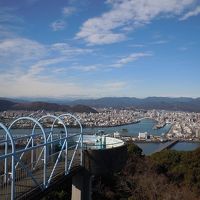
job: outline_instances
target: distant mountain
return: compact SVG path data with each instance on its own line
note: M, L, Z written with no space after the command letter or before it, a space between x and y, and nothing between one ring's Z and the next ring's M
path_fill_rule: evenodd
M111 107L115 108L132 107L140 109L160 109L176 111L200 112L200 98L194 98L182 97L178 98L160 97L148 97L143 99L126 97L106 97L104 98L96 99L76 100L71 102L71 106L72 105L80 104L95 107Z
M49 102L50 101L29 102L22 99L12 99L0 98L0 111L9 109L18 110L22 109L25 110L45 110L54 111L75 112L96 112L91 107L101 108L99 107L108 107L119 108L132 107L138 109L159 109L175 111L183 111L196 112L200 112L200 98L194 98L182 97L178 98L160 97L148 97L143 99L132 97L103 97L105 98L93 99L84 99L69 101L70 100L63 101L65 100L57 100L53 103L51 102L53 99Z
M52 103L61 104L65 105L69 103L73 100L75 99L67 99L59 98L61 99L57 98L44 98L46 97L41 98L43 97L39 98L40 97L36 98L37 97L33 98L24 97L18 98L12 98L0 97L0 100L6 100L19 103L34 102L45 102Z
M6 100L0 100L0 111L11 110L23 110L34 111L38 110L55 111L72 112L79 112L84 113L82 112L91 113L95 113L98 112L94 109L88 106L84 105L79 105L73 106L56 104L56 103L39 102L35 102L17 103Z
M72 106L71 108L73 112L77 112L84 113L82 112L89 113L96 113L98 112L94 109L88 106L84 105L74 105L76 106Z
M29 102L25 99L12 98L0 97L0 100L4 100L16 103L20 103Z
M14 105L15 105L15 103L7 100L1 100L0 98L0 111L8 110L10 108Z
M134 104L135 104L139 103L139 99L135 98L123 97L104 97L106 98L94 99L85 99L72 101L71 104L76 105L76 104L89 105L93 107L123 107L132 106L134 102Z

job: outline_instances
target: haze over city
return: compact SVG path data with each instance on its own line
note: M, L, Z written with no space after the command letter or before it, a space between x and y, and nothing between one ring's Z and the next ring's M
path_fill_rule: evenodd
M0 0L0 96L9 97L28 97L85 98L111 96L133 96L137 97L158 96L166 96L175 97L179 96L200 97L200 82L199 76L200 72L199 62L200 42L200 2L196 0L166 0L162 1L156 0L108 0L104 1L92 0L61 0L57 1L39 0Z

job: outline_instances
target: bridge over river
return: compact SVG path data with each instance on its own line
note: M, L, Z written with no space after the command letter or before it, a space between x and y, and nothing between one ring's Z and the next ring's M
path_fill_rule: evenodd
M164 150L167 149L171 148L173 146L179 142L179 141L180 140L177 139L173 140L169 142L164 143L161 147L160 145L160 149L159 147L155 152L152 153L156 153Z

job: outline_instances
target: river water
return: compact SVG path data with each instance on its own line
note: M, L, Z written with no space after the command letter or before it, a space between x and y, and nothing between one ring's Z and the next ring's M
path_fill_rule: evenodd
M167 133L171 127L171 125L170 124L166 124L163 128L157 129L153 129L153 128L156 123L156 121L151 119L143 119L138 123L125 125L121 126L111 127L105 127L101 128L97 127L93 128L84 128L83 131L84 134L94 134L101 130L105 132L105 134L110 134L116 132L129 136L134 136L134 137L138 136L139 131L140 132L147 132L150 134L155 135L159 135ZM184 142L180 142L176 144L170 149L172 149L182 151L188 151L193 150L199 147L200 147L200 143L196 143L188 142L190 143ZM137 145L143 149L144 154L148 155L152 153L162 145L162 143L137 143ZM12 135L22 135L29 134L31 133L31 129L16 129L12 130ZM79 129L75 128L69 128L67 133L73 133L79 131ZM55 132L57 129L59 132L63 129L58 128L60 129L55 128ZM0 130L0 135L4 133Z

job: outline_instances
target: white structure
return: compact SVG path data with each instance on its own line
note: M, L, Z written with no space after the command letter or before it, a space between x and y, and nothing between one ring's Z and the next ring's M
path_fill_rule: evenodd
M139 132L138 136L139 140L143 139L147 139L148 133L146 132L139 133L141 132Z
M115 133L114 131L114 136L115 138L120 137L120 134L117 130Z
M200 137L200 129L196 129L196 136L197 138Z
M113 138L115 137L110 137L103 135L104 136L90 135L83 135L83 145L85 148L94 149L107 149L117 147L124 145L124 141L120 140L122 139ZM74 138L75 140L76 143L78 139L78 138Z

